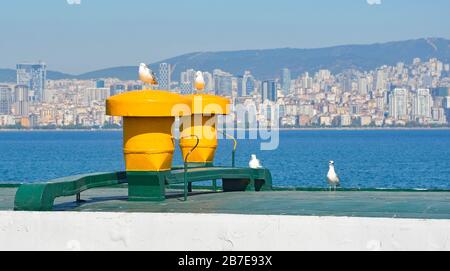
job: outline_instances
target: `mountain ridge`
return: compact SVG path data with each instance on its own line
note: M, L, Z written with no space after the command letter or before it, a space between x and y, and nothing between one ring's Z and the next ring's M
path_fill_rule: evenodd
M198 70L211 71L215 69L221 69L236 75L243 74L245 70L250 70L259 79L266 79L279 77L282 68L290 68L294 77L305 72L315 72L320 69L328 69L335 73L349 69L370 70L385 65L394 65L399 62L410 63L416 56L426 61L430 58L436 58L450 64L450 40L443 38L422 38L402 41L397 41L382 43L342 45L319 48L285 48L263 49L228 51L215 51L194 52L177 56L150 64L151 68L157 71L159 64L165 62L174 66L173 79L178 81L181 71L191 68ZM93 79L114 77L123 80L137 80L137 65L135 66L123 66L107 68L76 75L49 71L48 79ZM6 69L0 69L0 81L2 81L2 72ZM12 70L6 71L11 79L11 75Z

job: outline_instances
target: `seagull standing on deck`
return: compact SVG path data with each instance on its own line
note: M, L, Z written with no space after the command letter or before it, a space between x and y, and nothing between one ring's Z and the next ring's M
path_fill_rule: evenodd
M195 87L197 91L203 91L205 87L205 81L203 75L203 74L201 71L197 71L195 81Z
M146 64L142 63L141 63L139 67L139 77L142 82L151 86L153 85L157 85L158 83L156 79L156 75L154 73Z
M340 180L335 170L334 163L334 161L330 161L329 164L329 171L327 175L327 180L329 185L330 191L331 191L333 187L335 192L336 190L339 185L340 187Z
M249 167L253 169L257 169L262 168L262 166L260 162L261 161L257 159L256 155L253 154L251 157L251 159L249 163Z

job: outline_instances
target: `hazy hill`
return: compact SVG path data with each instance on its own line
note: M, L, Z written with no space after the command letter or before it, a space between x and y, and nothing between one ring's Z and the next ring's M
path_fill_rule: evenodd
M236 75L240 75L246 70L250 70L258 79L263 79L279 77L282 68L290 68L294 77L306 71L314 72L320 69L328 69L335 73L352 68L363 70L368 70L376 68L382 65L394 65L398 62L412 63L413 58L418 57L424 60L434 57L450 64L450 40L439 38L430 38L364 45L346 45L333 47L313 49L296 49L292 48L215 52L197 52L183 55L161 61L172 64L174 68L173 79L178 80L180 72L189 68L208 71L218 68ZM124 80L132 80L137 79L137 62L135 66L114 67L74 76L53 72L47 76L51 79L71 78L88 79L114 77ZM0 80L6 78L15 78L15 72L10 70L0 70ZM158 68L159 62L151 65L156 72Z
M179 56L162 61L174 65L174 79L177 80L181 71L191 68L210 71L218 68L236 75L242 74L246 69L251 70L256 77L262 79L278 77L284 67L290 68L294 76L307 71L314 72L320 69L328 69L335 73L352 68L364 70L373 69L383 65L394 65L398 62L412 63L413 58L418 57L424 60L435 57L450 64L450 40L438 38L433 38L364 45L348 45L315 49L298 49L288 48L261 50L254 50L219 52L199 52ZM80 78L117 77L123 79L136 79L137 67L124 66L91 72L78 76ZM152 64L153 69L157 70L159 62Z

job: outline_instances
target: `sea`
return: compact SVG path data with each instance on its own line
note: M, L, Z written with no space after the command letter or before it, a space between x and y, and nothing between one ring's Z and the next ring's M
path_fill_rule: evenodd
M247 166L252 154L256 154L264 166L271 170L275 186L282 187L311 188L327 188L326 178L329 160L335 161L336 169L344 188L429 189L450 189L450 130L406 130L288 130L279 132L279 146L274 150L262 151L260 147L263 140L238 140L236 159L237 166ZM21 182L42 182L61 177L86 173L120 171L124 170L122 131L1 131L0 136L0 183ZM230 166L233 142L229 140L221 140L216 155L215 165ZM174 164L181 164L182 159L178 148L174 160Z

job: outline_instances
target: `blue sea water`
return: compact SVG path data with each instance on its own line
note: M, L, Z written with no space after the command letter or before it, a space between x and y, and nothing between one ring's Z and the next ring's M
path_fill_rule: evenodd
M325 177L328 172L328 160L334 160L344 188L403 188L450 189L450 130L314 130L312 131L280 131L280 147L274 151L260 151L260 142L249 140L238 141L237 166L247 166L251 154L256 154L263 164L272 171L275 186L298 187L326 187ZM95 172L119 171L124 169L122 153L122 133L118 131L92 131L86 132L52 131L50 132L0 132L0 182L37 182L75 174ZM218 151L216 165L231 165L231 141L221 141ZM175 164L180 164L181 158L178 153L175 158Z

